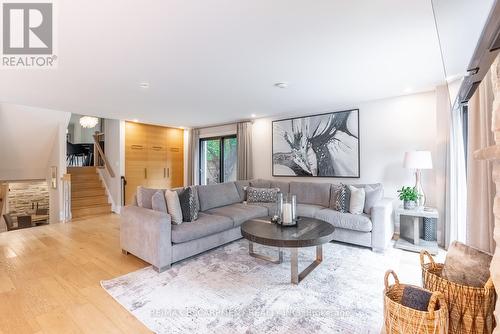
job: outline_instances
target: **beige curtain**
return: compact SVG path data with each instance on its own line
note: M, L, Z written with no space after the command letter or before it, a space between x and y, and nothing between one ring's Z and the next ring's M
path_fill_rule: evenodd
M188 173L187 177L187 181L188 185L194 185L199 184L198 177L199 179L199 141L200 129L190 129L188 137L188 150L187 173Z
M237 124L237 134L238 148L237 156L238 154L237 167L237 180L249 180L253 178L253 168L252 145L252 122L241 122Z
M491 72L488 72L468 104L469 123L468 132L468 176L467 180L468 184L467 227L467 244L488 252L493 252L495 247L493 236L494 223L493 204L495 193L495 185L492 179L492 162L476 160L472 158L472 154L479 149L490 146L495 144L492 127L493 90L492 92Z

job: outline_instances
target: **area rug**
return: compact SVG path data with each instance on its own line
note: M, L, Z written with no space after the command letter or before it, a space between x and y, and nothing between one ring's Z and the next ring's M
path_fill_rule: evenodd
M103 288L125 308L155 333L380 333L383 321L383 276L388 268L394 269L405 283L420 284L420 269L418 263L418 254L392 249L383 254L375 253L368 249L336 243L329 243L323 246L324 261L298 285L290 284L290 259L287 250L282 264L275 264L248 256L248 243L242 239L173 265L168 271L159 274L150 267L110 280L101 282ZM315 258L315 248L300 249L299 270L304 268ZM276 255L276 249L256 245L256 251L269 255Z

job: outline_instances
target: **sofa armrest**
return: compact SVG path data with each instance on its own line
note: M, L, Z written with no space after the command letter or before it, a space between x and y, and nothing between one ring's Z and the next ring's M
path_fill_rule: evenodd
M393 213L393 199L389 198L384 198L379 201L373 206L371 211L372 229L372 249L375 251L384 251L387 247L392 239L394 232L394 226L392 217Z
M171 227L171 218L168 214L136 206L127 206L122 209L121 216L120 240L122 250L132 254L153 265L157 271L161 271L170 267L172 258Z

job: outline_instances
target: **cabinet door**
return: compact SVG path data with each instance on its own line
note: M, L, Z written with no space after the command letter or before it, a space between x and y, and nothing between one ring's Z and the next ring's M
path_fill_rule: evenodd
M166 133L165 128L156 126L148 126L147 141L148 139L148 148L147 179L148 177L147 183L149 188L163 189L168 188L167 171L167 156Z
M167 171L169 186L173 188L178 187L182 187L184 183L184 132L182 129L167 128Z
M125 201L126 205L132 204L138 186L147 186L147 169L146 171L148 157L147 148L147 128L141 124L126 122L125 141L125 176L127 183L125 189Z

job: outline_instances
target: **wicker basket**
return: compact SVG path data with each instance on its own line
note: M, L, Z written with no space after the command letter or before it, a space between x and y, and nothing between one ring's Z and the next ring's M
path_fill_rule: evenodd
M386 334L418 334L422 333L429 334L446 334L448 329L448 311L443 297L440 292L433 293L429 303L428 312L416 310L405 306L400 303L406 284L400 284L397 276L394 271L390 270L385 273L384 308L384 322ZM394 276L395 283L389 286L388 280L390 275ZM424 291L424 289L414 286L413 287Z
M493 312L495 307L496 295L491 276L484 287L474 287L457 284L449 281L441 276L444 264L436 263L431 255L426 251L420 252L420 259L422 270L423 287L431 291L437 291L442 292L446 301L449 312L449 334L486 334L492 333L495 323ZM425 263L425 257L429 259L430 263Z

